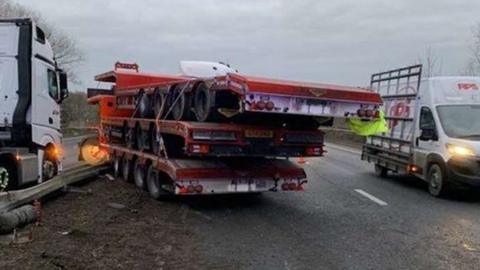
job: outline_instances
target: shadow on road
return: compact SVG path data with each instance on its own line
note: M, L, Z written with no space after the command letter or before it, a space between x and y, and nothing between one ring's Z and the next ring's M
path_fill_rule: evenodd
M381 180L388 181L393 184L397 185L401 187L410 189L415 190L420 190L425 193L426 196L428 196L428 184L424 181L420 179L413 176L400 175L396 174L390 174ZM455 187L449 195L442 199L453 201L472 203L480 203L480 189L471 188L465 187Z
M260 193L256 193L254 194L243 194L221 195L200 196L184 197L175 197L169 200L169 202L176 203L183 203L189 206L198 210L214 210L237 209L248 208L258 206L266 201L265 197Z

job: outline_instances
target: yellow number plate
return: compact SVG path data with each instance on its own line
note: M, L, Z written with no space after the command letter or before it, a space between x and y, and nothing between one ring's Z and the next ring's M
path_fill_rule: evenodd
M245 130L245 137L250 138L272 138L273 136L273 132L268 130L247 130L249 129Z

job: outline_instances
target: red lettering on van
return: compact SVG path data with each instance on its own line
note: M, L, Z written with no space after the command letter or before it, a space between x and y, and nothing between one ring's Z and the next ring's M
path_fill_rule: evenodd
M458 89L461 90L466 90L464 91L473 90L479 90L479 88L477 84L473 83L458 83Z

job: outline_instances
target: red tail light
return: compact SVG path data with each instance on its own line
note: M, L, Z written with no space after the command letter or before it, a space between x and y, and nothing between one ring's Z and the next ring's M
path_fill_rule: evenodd
M293 183L289 183L288 186L289 190L293 191L296 190L297 190L297 184L292 182Z
M266 105L264 101L260 101L256 103L256 106L257 110L264 110L266 107Z
M193 185L189 185L187 188L187 192L190 193L194 193L195 191L195 187Z
M358 117L365 117L366 113L366 111L362 109L359 109L357 112Z
M285 191L289 190L289 184L287 183L283 183L281 186L282 190Z
M204 154L208 154L209 152L209 145L204 145L192 144L194 145L190 145L189 149L191 153Z
M307 147L305 152L307 156L321 156L323 153L323 148L321 147L309 147L308 149Z
M374 114L373 110L366 110L366 114L365 112L366 116L367 117L372 117Z
M203 186L202 185L199 185L195 186L195 192L200 193L204 192L203 191Z
M266 103L266 108L268 111L272 111L275 107L274 103L270 101Z

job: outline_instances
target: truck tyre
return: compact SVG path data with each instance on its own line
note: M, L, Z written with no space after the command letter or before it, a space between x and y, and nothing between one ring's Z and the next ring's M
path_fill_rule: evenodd
M160 154L160 143L157 139L157 130L155 125L152 125L150 128L150 137L149 135L150 143L150 147L151 151L154 155L159 156Z
M167 198L167 197L171 194L164 190L163 190L159 172L151 165L150 165L147 172L147 186L150 196L154 199L158 200Z
M177 121L184 120L188 120L189 113L191 108L191 104L189 96L184 92L182 93L183 86L177 84L171 92L169 105L170 109L170 115L172 119Z
M375 172L375 175L379 177L383 177L382 178L386 177L388 173L388 169L385 167L378 164L375 164L374 168Z
M150 118L152 115L152 105L150 96L147 94L142 90L138 93L137 100L137 112L139 117L142 118Z
M148 148L148 136L149 136L148 132L144 131L140 125L141 124L137 124L135 130L136 144L139 150L142 151L147 150Z
M431 164L428 170L427 179L429 188L429 192L432 196L439 197L443 197L449 194L450 188L445 170L438 164L434 163L435 164Z
M153 105L154 117L160 119L162 119L164 112L165 114L166 100L166 96L164 92L163 94L159 88L157 88L154 90L153 97Z
M16 176L15 167L11 164L7 164L4 166L0 166L0 191L6 191L13 190L17 188L18 188L18 184L16 180Z
M126 139L126 146L131 149L136 150L137 148L137 144L136 133L135 128L127 128L125 139Z
M130 160L125 157L122 160L122 177L124 181L128 182L132 182L132 178L133 167L132 160Z
M204 122L208 120L210 116L211 112L212 104L212 98L210 94L209 90L206 84L202 82L196 86L194 93L194 97L193 102L195 116L196 120L200 122Z
M117 154L114 158L112 165L113 165L113 172L115 179L119 178L121 176L122 170L122 157L121 157L118 155Z
M145 166L142 164L141 164L139 159L137 159L134 164L134 177L135 185L139 188L143 190L147 189L146 188L146 180L145 182L146 173Z

